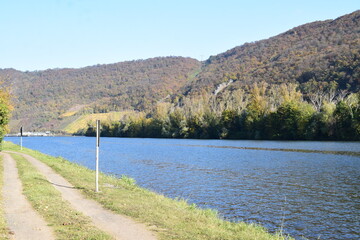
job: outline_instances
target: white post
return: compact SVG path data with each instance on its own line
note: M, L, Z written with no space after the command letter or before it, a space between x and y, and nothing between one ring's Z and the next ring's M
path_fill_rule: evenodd
M100 120L96 120L96 192L99 192L98 182L99 166L99 151L100 135Z
M21 152L22 150L22 141L23 131L23 127L21 127L20 130L20 140Z

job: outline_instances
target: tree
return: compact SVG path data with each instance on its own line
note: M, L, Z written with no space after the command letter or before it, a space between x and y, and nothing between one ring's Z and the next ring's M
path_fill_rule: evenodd
M344 101L339 101L334 112L334 116L336 121L336 136L338 140L359 140L360 136L360 115L359 117L360 106L359 93L355 94L350 94Z
M2 142L4 136L7 132L8 131L7 126L10 117L10 113L12 109L12 107L10 103L10 96L9 89L4 87L0 89L0 142ZM0 85L3 85L1 82Z
M248 132L248 137L251 138L260 139L263 128L263 121L265 116L269 110L268 103L269 103L267 99L266 92L268 84L263 82L259 85L255 83L250 91L250 100L247 107L246 112L246 116L245 121L246 129Z
M303 102L289 101L283 103L277 110L276 112L270 115L271 121L270 119L271 124L267 126L267 129L271 129L272 133L271 139L292 140L305 139L304 133L305 135L306 126L307 126L314 112L313 108L308 104Z

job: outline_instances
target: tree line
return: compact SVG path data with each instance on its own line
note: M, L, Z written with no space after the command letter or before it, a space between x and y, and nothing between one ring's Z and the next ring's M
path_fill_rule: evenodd
M290 83L278 85L274 84L270 85L264 82L252 85L246 88L228 91L216 95L204 92L200 95L191 97L177 96L171 102L160 102L147 112L139 112L135 114L126 115L118 121L103 122L101 135L109 137L139 137L162 138L189 138L212 139L253 139L276 140L360 140L360 93L349 93L345 90L338 90L336 82L319 82L311 81L301 85ZM90 123L87 129L80 130L77 134L89 136L95 136L95 128Z

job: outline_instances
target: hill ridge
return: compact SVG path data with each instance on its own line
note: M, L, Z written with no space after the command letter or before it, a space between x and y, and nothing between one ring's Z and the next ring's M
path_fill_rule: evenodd
M13 86L15 110L11 122L12 129L16 129L22 125L31 130L58 130L63 120L61 116L74 106L80 105L85 107L80 110L79 114L98 112L133 110L144 111L153 108L156 103L164 99L173 99L177 96L199 95L203 92L213 93L222 84L230 82L221 91L231 91L264 81L270 84L280 84L286 82L301 84L311 81L324 82L336 82L340 89L354 92L359 91L360 81L360 10L337 18L333 20L317 21L301 25L269 38L237 46L201 62L193 58L172 56L126 61L109 64L100 64L79 68L65 68L23 72L15 69L0 69L0 79Z
M203 70L199 75L197 81L194 85L184 87L183 92L193 92L205 88L210 91L218 85L231 79L235 80L238 88L242 84L251 84L254 82L266 81L272 83L280 83L285 81L298 82L303 73L311 71L315 74L328 69L343 57L347 57L350 62L353 55L358 55L360 50L360 10L355 12L345 15L333 20L318 21L295 27L276 36L250 43L246 43L214 56L210 56L205 62ZM352 90L355 91L360 80L352 83Z

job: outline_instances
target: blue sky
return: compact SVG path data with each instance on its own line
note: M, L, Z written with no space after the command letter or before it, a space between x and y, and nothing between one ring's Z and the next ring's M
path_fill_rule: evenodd
M126 0L0 0L0 68L14 68L20 70L42 70L51 68L78 67L163 56L179 56L190 57L202 60L247 42L255 41L271 37L299 25L318 20L334 19L340 16L360 9L360 0L309 0L296 1L228 0Z

